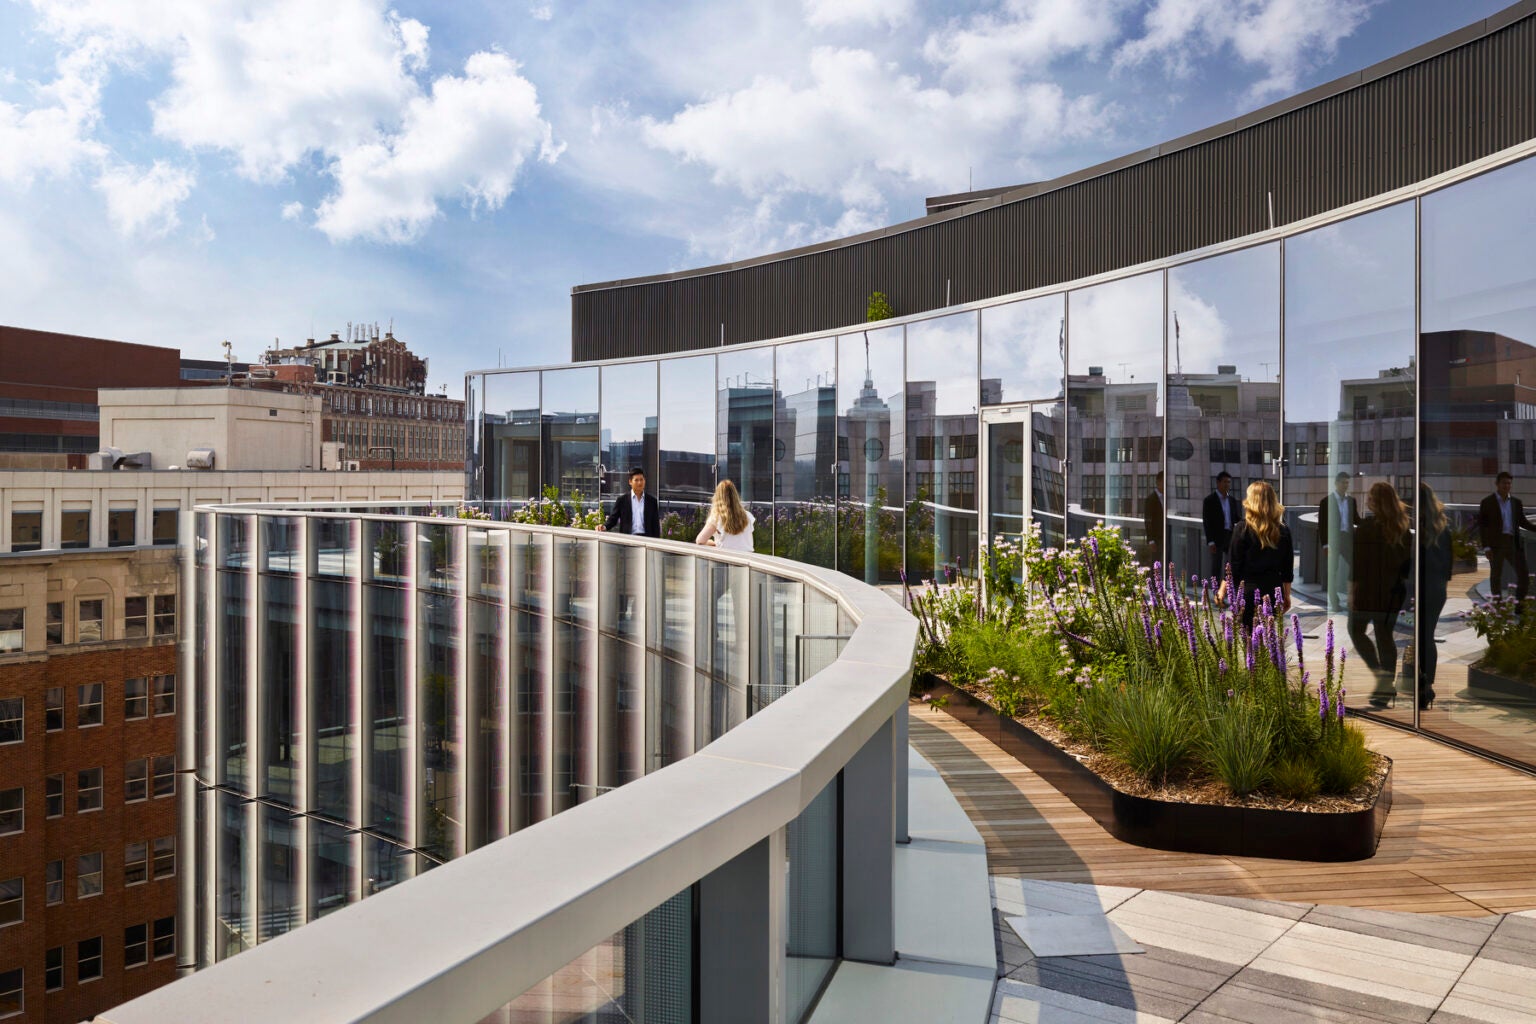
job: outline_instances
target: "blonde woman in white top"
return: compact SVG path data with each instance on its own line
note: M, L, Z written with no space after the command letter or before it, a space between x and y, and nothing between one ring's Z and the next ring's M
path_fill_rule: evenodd
M727 479L719 483L714 494L709 517L696 539L697 544L713 543L718 548L750 552L754 550L753 534L755 519L744 506L734 483Z

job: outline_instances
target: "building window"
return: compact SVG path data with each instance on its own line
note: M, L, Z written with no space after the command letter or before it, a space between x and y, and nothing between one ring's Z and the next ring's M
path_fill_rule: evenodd
M175 675L162 675L153 678L153 695L152 710L155 717L175 715Z
M124 883L126 887L146 882L148 875L148 846L146 842L141 841L125 844L125 870Z
M175 545L177 541L178 508L157 508L152 511L152 544L157 545Z
M77 945L77 982L82 983L100 978L102 971L102 940L98 937L80 941Z
M24 974L21 968L0 972L0 1018L20 1014L24 1009Z
M148 681L142 678L126 679L124 686L125 700L125 706L124 715L126 720L137 720L147 718L149 705L148 690Z
M63 687L50 687L45 692L45 731L49 732L60 731L63 727L64 710Z
M153 957L157 960L175 956L175 920L174 915L155 919L153 926Z
M1403 437L1398 439L1398 461L1404 463L1412 463L1415 457L1415 439L1411 437ZM1411 489L1407 493L1413 493ZM1523 461L1523 451L1521 461Z
M175 792L175 759L173 754L153 757L153 790L155 797L172 796Z
M142 638L148 636L148 599L144 596L130 596L125 598L124 605L124 638Z
M144 757L126 761L124 790L125 802L134 802L146 799L148 794L148 761Z
M1359 448L1359 463L1363 465L1371 464L1375 463L1375 444L1374 440L1362 440L1358 442Z
M0 791L0 835L20 833L24 828L24 790L21 786Z
M124 968L130 968L144 965L148 960L147 924L137 924L124 928Z
M41 549L42 518L44 514L40 511L13 511L11 515L12 527L12 540L10 548L11 552L23 552Z
M1316 445L1315 456L1316 465L1325 466L1329 464L1330 458L1330 442L1319 441Z
M1299 466L1305 466L1309 465L1309 446L1307 442L1296 442L1294 446L1294 465Z
M49 602L46 606L46 644L51 645L63 644L63 602Z
M77 813L99 810L102 805L103 771L101 767L79 770L77 780Z
M49 992L57 991L63 989L63 946L50 948L46 951L45 972L45 990Z
M62 817L64 810L64 777L62 773L48 775L45 780L45 817L50 818Z
M0 745L23 742L24 737L24 698L16 697L0 699Z
M84 548L90 545L90 510L65 510L61 512L60 523L60 548Z
M25 610L20 608L0 609L0 654L10 653L22 651L25 639L24 632Z
M64 899L63 883L64 863L62 859L48 861L45 867L45 905L51 906L61 904Z
M102 890L102 854L98 852L77 856L77 898L84 899L100 894Z
M82 684L77 687L77 727L98 726L102 724L102 705L103 683L98 683Z
M82 643L98 641L105 639L104 626L104 601L100 599L81 600L77 607L77 626L76 641Z
M176 597L173 593L168 595L155 595L154 600L154 636L173 636L176 631Z
M108 547L132 546L136 539L136 509L113 509L108 511Z
M24 918L24 880L20 877L0 881L0 928L22 922Z
M1354 445L1352 441L1341 441L1339 444L1339 464L1343 466L1348 466L1353 464L1354 456Z
M155 838L153 846L153 878L158 879L166 878L174 876L176 857L174 835Z

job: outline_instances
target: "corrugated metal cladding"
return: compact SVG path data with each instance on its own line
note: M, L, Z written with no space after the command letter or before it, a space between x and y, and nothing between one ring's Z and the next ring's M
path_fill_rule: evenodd
M881 289L902 315L1068 281L1237 238L1269 227L1268 196L1273 193L1275 224L1289 223L1423 180L1536 136L1536 16L1528 16L1449 51L1247 128L1050 192L855 244L725 272L573 293L573 360L668 353L828 329L863 321L868 294Z

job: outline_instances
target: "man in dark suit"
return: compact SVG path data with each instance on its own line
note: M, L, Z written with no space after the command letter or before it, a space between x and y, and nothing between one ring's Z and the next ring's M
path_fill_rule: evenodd
M637 467L631 470L629 477L630 493L617 498L613 503L612 510L598 530L616 530L622 533L657 538L661 537L659 509L655 496L646 494L646 478L643 469Z
M1354 530L1361 522L1357 502L1349 494L1350 474L1341 471L1335 475L1335 490L1324 497L1318 506L1318 532L1326 574L1324 581L1328 611L1338 611L1348 603L1338 595L1347 595L1351 563L1353 559Z
M1524 600L1528 587L1528 567L1519 536L1520 529L1536 532L1536 526L1527 519L1521 500L1511 496L1512 475L1503 470L1496 476L1496 492L1482 499L1479 510L1479 521L1482 547L1490 562L1490 593L1500 593L1502 572L1506 562L1516 574L1516 600Z
M1145 560L1148 564L1163 561L1163 545L1165 518L1163 491L1164 474L1160 471L1156 476L1155 489L1147 495L1144 501L1144 525L1147 537L1146 556Z
M1229 472L1223 471L1218 474L1215 491L1204 499L1202 511L1202 521L1209 554L1209 576L1221 579L1228 555L1233 529L1236 523L1241 522L1243 513L1240 502L1230 494L1231 478Z

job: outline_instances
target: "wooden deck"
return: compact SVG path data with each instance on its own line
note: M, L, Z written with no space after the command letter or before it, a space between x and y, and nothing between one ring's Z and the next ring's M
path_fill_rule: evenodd
M1536 909L1536 779L1409 733L1365 723L1371 745L1394 759L1394 801L1378 852L1370 861L1334 864L1174 853L1146 849L1117 841L1037 775L947 715L915 703L911 710L911 743L937 767L986 840L991 874L1381 909L1472 916Z

